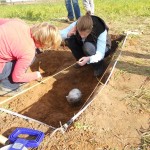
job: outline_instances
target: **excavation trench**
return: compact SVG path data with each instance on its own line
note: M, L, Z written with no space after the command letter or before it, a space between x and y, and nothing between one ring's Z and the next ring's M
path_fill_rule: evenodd
M118 48L118 42L121 42L124 38L124 36L118 36L112 35L112 52L110 56L106 58L104 63L105 69L104 71L106 71L97 89L92 93L94 89L98 83L98 79L93 76L93 68L89 65L85 65L87 66L77 69L73 66L65 70L64 69L74 63L75 63L75 60L70 52L67 47L63 47L58 51L51 51L43 53L37 56L37 61L32 65L31 70L33 71L39 69L43 73L44 79L53 76L45 82L18 96L10 101L6 103L1 106L10 109L15 112L19 113L47 124L56 127L60 127L60 122L63 124L69 120L87 103L87 99L91 99L97 94L99 89L106 80L110 72L113 65L113 61L117 56L119 51ZM66 95L68 95L68 92L74 88L79 88L83 95L80 105L74 107L69 104L66 99ZM34 82L29 84L27 88L36 83Z

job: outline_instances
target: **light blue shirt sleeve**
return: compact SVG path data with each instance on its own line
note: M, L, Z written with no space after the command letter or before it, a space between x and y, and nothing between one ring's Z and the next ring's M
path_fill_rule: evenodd
M91 56L90 55L90 59L89 63L95 63L103 59L105 55L106 45L107 31L106 29L104 32L99 35L97 42L97 47L96 54Z
M64 29L60 30L60 33L62 40L66 39L67 37L68 32L75 26L77 21L75 22L74 22Z

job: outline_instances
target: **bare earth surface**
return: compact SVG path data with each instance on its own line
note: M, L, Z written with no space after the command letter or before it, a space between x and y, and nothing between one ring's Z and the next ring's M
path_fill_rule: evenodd
M138 28L138 30L142 30L143 34L136 36L129 35L124 48L122 50L122 54L108 83L103 90L97 89L93 95L94 100L91 104L70 127L63 135L60 131L53 133L54 129L53 127L60 127L60 122L64 124L79 111L91 94L93 90L99 82L97 78L93 77L93 72L92 67L87 66L77 69L72 66L68 68L67 67L75 63L75 60L70 52L66 47L62 47L57 51L52 51L43 53L37 56L37 60L31 68L32 71L36 70L40 70L43 74L45 80L43 84L35 82L26 85L25 89L32 88L27 91L11 99L6 103L4 103L1 107L35 119L46 124L41 124L37 122L31 121L8 114L4 112L0 112L0 133L8 137L11 132L17 127L26 127L36 129L45 132L45 137L41 145L36 149L41 150L106 150L115 149L120 150L125 149L127 150L140 148L143 149L149 149L148 144L150 144L150 137L146 138L144 133L150 134L150 75L150 70L149 66L150 62L149 43L150 30L148 25L150 20L146 19L142 19L143 25ZM72 88L79 88L83 94L81 105L73 107L68 104L65 97ZM115 34L119 32L119 30L124 31L120 24L113 24L115 25L110 24L111 33ZM0 102L9 99L8 97L1 97ZM136 23L132 20L134 25ZM103 85L101 82L100 87ZM38 86L32 87L37 84Z

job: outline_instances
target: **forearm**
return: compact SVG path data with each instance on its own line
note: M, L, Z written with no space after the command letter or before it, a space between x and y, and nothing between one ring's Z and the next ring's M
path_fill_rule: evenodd
M38 75L37 72L33 72L29 73L25 73L21 75L18 76L17 74L12 74L12 78L13 82L28 82L38 79Z
M67 38L68 38L68 34L71 29L76 25L76 22L73 22L73 23L68 26L68 27L62 30L60 30L60 34L63 40Z
M27 57L20 59L19 58L16 62L14 69L12 73L12 80L15 82L29 82L33 80L35 80L39 77L38 76L37 72L33 72L27 73L27 70L31 64L31 61L32 63L34 57L33 56L29 56L26 58Z
M88 63L94 63L100 61L104 58L105 55L106 45L107 32L106 29L103 33L102 32L98 38L97 43L97 47L96 54L91 56L90 57L90 62Z

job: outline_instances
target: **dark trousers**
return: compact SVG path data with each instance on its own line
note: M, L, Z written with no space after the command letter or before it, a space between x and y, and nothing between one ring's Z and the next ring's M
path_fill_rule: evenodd
M81 58L85 56L91 56L96 54L96 44L90 42L86 42L84 43L81 41L77 40L76 36L72 36L64 41L66 42L66 43L69 48L72 52L72 53L76 59L77 61ZM100 61L96 63L92 63L91 65L92 65L94 69L96 69L102 65L103 65L103 60ZM109 50L108 50L105 55L106 56L110 55L109 54Z
M76 37L77 36L71 36L71 37L66 39L65 42L67 46L68 46L71 51L73 55L77 61L84 56L85 56L85 55L82 48L83 44L83 42L82 41L78 41Z

